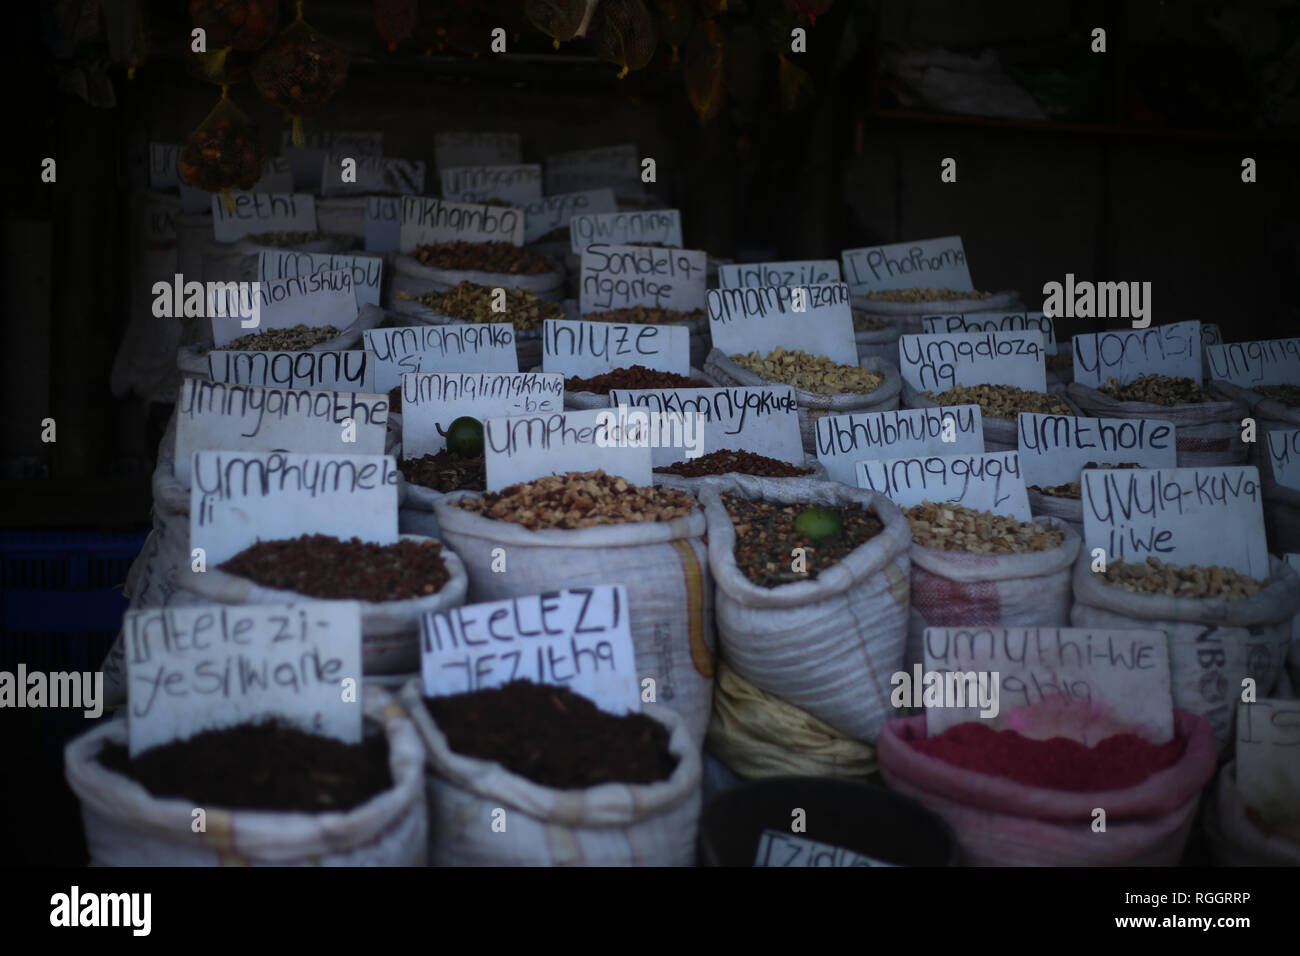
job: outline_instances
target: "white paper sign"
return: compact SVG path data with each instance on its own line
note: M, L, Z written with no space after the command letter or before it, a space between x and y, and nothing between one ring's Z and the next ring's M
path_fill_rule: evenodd
M725 450L741 450L802 466L805 457L800 436L794 390L788 386L759 387L610 390L610 406L643 409L662 415L682 415L682 428L687 427L688 416L703 416L703 435L699 455ZM656 467L672 464L688 457L684 448L663 445L652 449L652 463Z
M261 194L294 194L295 184L289 161L283 157L266 157L262 174L249 191ZM212 192L190 185L188 181L181 177L178 170L177 175L183 213L190 214L210 212L214 195L219 198L221 194Z
M283 194L231 191L235 207L233 211L228 210L222 194L212 194L211 201L215 241L225 243L235 242L247 236L275 232L316 232L317 224L314 197L305 193Z
M871 292L915 288L933 288L959 290L974 290L960 235L940 238L845 250L841 254L844 278L854 296L865 295Z
M641 178L640 158L634 144L621 144L601 148L552 154L545 158L545 193L550 194L603 187L611 187L619 197L643 198L646 194Z
M1209 466L1150 470L1083 470L1082 489L1085 551L1102 548L1108 562L1142 563L1150 555L1173 565L1224 566L1261 581L1270 576L1257 469L1253 466Z
M1222 334L1219 325L1215 323L1202 323L1201 327L1202 349L1203 353L1208 346L1213 345L1219 345L1223 344Z
M148 180L150 188L156 190L167 190L177 188L181 182L178 165L180 155L183 149L182 145L174 143L149 142L149 159Z
M1145 468L1172 468L1176 466L1175 428L1172 422L1155 419L1106 419L1057 415L1018 413L1018 448L1026 485L1044 488L1078 480L1084 466L1091 461L1101 465L1137 464Z
M922 332L934 334L989 331L1041 331L1046 337L1046 354L1055 354L1057 347L1053 319L1041 312L1029 312L975 311L975 312L927 315L922 317Z
M815 421L816 456L826 469L829 479L851 485L857 484L857 462L899 456L925 458L936 455L982 455L984 451L981 410L977 404L895 410L875 413L855 413L823 416ZM952 441L945 441L945 428Z
M376 256L365 256L348 253L316 253L287 249L263 249L259 254L258 278L262 281L309 275L343 269L350 271L357 305L379 305L382 285L383 258Z
M351 153L331 152L324 156L320 173L320 185L322 196L380 193L396 196L423 193L425 186L425 165L423 161L381 156L368 156ZM351 160L355 165L351 172L352 181L344 181L345 160Z
M603 711L615 714L637 713L641 710L640 683L629 625L626 586L618 584L569 589L468 605L421 617L421 666L425 696L434 697L478 691L518 680L563 687L594 702Z
M542 169L540 164L518 164L514 165L472 165L440 168L442 198L453 201L479 203L494 199L504 201L517 206L540 199L542 195Z
M560 373L567 377L588 377L639 364L649 369L690 376L690 329L684 325L633 324L546 319L543 323L543 371Z
M182 383L176 409L175 476L188 485L192 453L198 449L236 451L283 451L378 455L384 452L388 407L387 395L234 385L188 377Z
M902 335L899 339L900 369L903 379L919 391L943 392L955 386L1007 385L1035 392L1046 392L1045 352L1041 333L1007 331L940 334Z
M444 432L459 417L468 416L478 420L564 411L563 376L556 374L532 373L495 373L423 372L401 376L403 409L402 450L404 458L415 458L440 452L446 447L445 437L437 431L440 426Z
M622 245L633 243L660 243L666 246L679 248L683 246L680 211L676 209L597 213L575 215L570 223L571 251L578 256L591 244Z
M1236 777L1243 802L1267 822L1289 823L1294 831L1296 810L1300 803L1300 700L1260 699L1253 703L1237 702Z
M995 730L1013 729L1030 738L1040 740L1061 736L1091 745L1117 733L1132 732L1157 745L1173 739L1173 707L1167 634L1159 629L1061 628L993 628L925 628L923 671L945 675L941 706L925 706L926 736L934 736L955 725L978 719ZM998 675L996 715L981 715L981 706L955 706L976 699L978 684L950 679L947 675ZM987 683L984 703L991 701L993 684Z
M129 753L134 757L150 748L210 731L277 718L314 734L358 745L362 739L362 708L359 702L346 702L340 686L343 679L361 680L361 606L355 601L306 601L295 604L181 607L128 611L123 624L124 655L127 672Z
M260 540L282 540L309 534L326 534L345 540L355 537L383 545L397 542L397 468L393 456L198 450L192 456L190 524L191 547L203 549L206 565L210 570Z
M507 242L521 246L524 240L524 215L523 210L470 203L461 203L420 196L403 196L401 200L400 251L410 255L419 245L455 241L480 242Z
M435 166L439 169L479 164L490 165L519 163L521 158L520 135L514 132L450 131L442 131L434 135Z
M707 255L704 251L620 245L592 244L581 253L580 298L582 313L640 306L686 311L704 308L705 302Z
M209 374L213 381L235 384L357 392L368 391L366 352L359 350L254 351L212 350L208 354Z
M754 867L893 867L898 865L879 861L847 849L797 836L777 830L765 829L760 836L754 863Z
M394 197L372 197L366 198L364 247L367 252L382 253L397 251L400 245L400 213L401 199Z
M723 289L760 287L833 284L841 282L839 263L835 260L799 260L773 262L718 265L718 286Z
M1207 349L1208 375L1211 380L1222 380L1247 389L1262 385L1300 385L1300 338L1288 338L1211 346Z
M399 385L402 374L420 372L482 372L513 373L518 371L515 328L509 323L494 323L451 326L422 326L364 330L363 337L373 375L373 388L379 392L387 392Z
M1266 434L1267 447L1273 479L1277 484L1300 491L1300 429L1269 429Z
M858 354L854 333L848 287L843 283L820 285L752 287L708 290L706 298L713 346L729 355L754 351L765 356L778 347L822 355L839 364L858 367Z
M281 130L280 154L289 160L295 180L303 190L318 191L321 186L322 164L327 152L331 151L355 157L368 156L381 156L383 152L383 133L378 131L338 130L318 130L306 133L304 147L293 147L291 130Z
M489 419L485 423L486 478L488 491L498 491L514 483L530 481L546 475L602 470L611 475L620 476L636 485L649 485L651 481L651 454L649 428L621 426L609 408Z
M861 461L856 464L856 483L858 487L877 491L889 498L902 509L928 501L938 504L953 504L982 511L989 511L1024 521L1031 519L1026 489L1016 451L1000 451L980 454L916 457Z
M525 213L525 242L532 243L556 229L569 227L573 216L616 212L617 204L613 191L607 187L547 196L521 204Z
M1146 374L1191 378L1199 386L1202 382L1201 333L1199 321L1186 321L1142 329L1114 330L1091 334L1076 334L1072 341L1074 360L1074 381L1095 389L1113 377L1123 386Z
M259 308L256 327L244 327L253 318L252 299L244 296L245 289L213 289L209 305L215 346L220 347L241 336L273 329L286 329L302 324L312 328L333 326L341 331L355 322L358 312L352 269L339 269L288 278L261 282L255 293Z

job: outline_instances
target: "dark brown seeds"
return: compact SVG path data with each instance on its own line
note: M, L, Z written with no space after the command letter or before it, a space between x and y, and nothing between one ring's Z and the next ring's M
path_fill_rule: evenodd
M872 512L858 503L830 509L840 517L842 531L837 539L814 541L793 531L796 518L810 506L805 504L785 504L751 500L724 494L722 500L733 523L737 540L733 551L737 565L750 581L762 587L773 587L797 581L815 579L820 572L835 564L883 531L883 522ZM796 548L804 549L805 573L793 570Z
M387 601L429 596L440 591L450 578L438 541L405 540L389 545L380 545L353 538L347 542L328 535L314 534L286 540L260 541L220 565L221 570L253 581L264 586L321 598Z

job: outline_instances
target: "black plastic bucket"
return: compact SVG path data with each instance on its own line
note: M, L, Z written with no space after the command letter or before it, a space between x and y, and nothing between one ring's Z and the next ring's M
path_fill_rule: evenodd
M777 777L746 783L719 795L709 802L701 817L699 841L699 866L753 866L763 831L768 829L852 851L883 863L910 866L956 866L961 862L956 836L945 821L914 800L882 787L820 777ZM794 809L804 810L805 832L791 833Z

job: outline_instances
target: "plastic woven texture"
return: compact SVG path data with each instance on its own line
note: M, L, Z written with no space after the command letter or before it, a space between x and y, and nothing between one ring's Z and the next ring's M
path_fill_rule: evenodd
M657 43L657 32L654 21L642 0L602 0L596 8L591 27L591 35L595 52L600 57L621 67L620 78L630 71L644 68L652 59Z

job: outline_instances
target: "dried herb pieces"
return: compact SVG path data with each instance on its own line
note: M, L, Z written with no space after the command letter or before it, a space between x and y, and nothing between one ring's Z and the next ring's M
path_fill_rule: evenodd
M925 287L905 289L876 291L867 293L866 298L879 301L898 302L912 302L945 301L987 298L993 296L992 292Z
M318 344L338 337L342 332L333 326L310 327L300 324L286 329L270 329L237 337L214 351L297 351L309 349Z
M220 565L221 570L253 581L264 586L320 598L351 599L378 602L423 597L438 593L450 578L438 541L403 540L385 546L355 539L344 541L332 536L315 534L284 540L260 541Z
M1278 402L1289 407L1300 407L1300 386L1282 384L1284 385L1266 385L1256 386L1252 389L1264 397Z
M843 531L837 538L815 541L794 531L795 520L808 509L806 504L784 504L743 498L723 493L720 497L733 523L736 539L733 551L738 568L756 585L769 588L797 581L815 579L819 574L883 531L884 525L871 510L857 503L829 509L838 516ZM802 548L805 571L795 571L795 548Z
M838 364L824 356L778 347L766 356L761 356L758 352L730 355L731 360L762 378L783 383L811 392L822 394L853 393L871 393L884 382L884 375L856 366Z
M1152 373L1140 377L1125 385L1120 385L1116 379L1108 378L1098 391L1120 401L1138 402L1168 406L1204 403L1213 400L1191 378L1165 376Z
M686 311L642 306L634 306L627 308L590 312L583 315L583 320L633 324L691 323L703 321L708 316L704 309Z
M742 450L718 450L698 457L655 468L653 472L688 477L733 473L772 477L797 477L812 474L813 469L800 467L778 459Z
M459 457L445 449L435 454L427 454L417 458L408 458L399 462L399 468L407 481L424 486L443 493L462 490L473 491L486 491L485 457L481 455L470 457Z
M1015 420L1019 412L1073 416L1075 412L1063 398L1053 394L1026 390L1008 385L995 385L984 384L972 386L956 386L937 394L927 391L920 393L942 406L965 404L978 404L984 416Z
M453 502L458 507L491 519L519 524L529 529L575 529L594 526L651 521L665 521L686 516L699 506L686 492L666 488L634 485L624 479L598 470L593 472L577 472L542 477L533 481L511 485L499 492L488 492L479 497Z
M903 511L909 519L914 543L942 550L992 554L1021 553L1048 550L1058 547L1064 539L1063 531L1032 522L1025 522L1006 516L953 504L940 505L926 501Z
M544 320L564 318L564 311L558 304L543 300L529 291L518 289L505 289L505 311L499 312L493 310L496 287L467 281L463 281L445 292L427 293L418 297L412 297L399 293L399 297L419 302L444 315L458 320L477 323L510 323L517 329L540 329Z
M569 392L589 392L600 395L606 395L613 389L660 389L683 388L712 388L708 382L669 372L653 370L639 364L586 378L570 377L565 379L565 390Z
M543 274L557 271L557 266L550 258L506 242L472 242L458 240L417 246L413 258L429 267L450 270L464 270L511 274Z
M1094 572L1106 584L1131 592L1174 596L1179 598L1238 600L1250 598L1258 594L1266 584L1230 568L1218 566L1177 565L1163 562L1153 556L1148 556L1144 563L1129 563L1121 561L1111 561L1104 572Z

